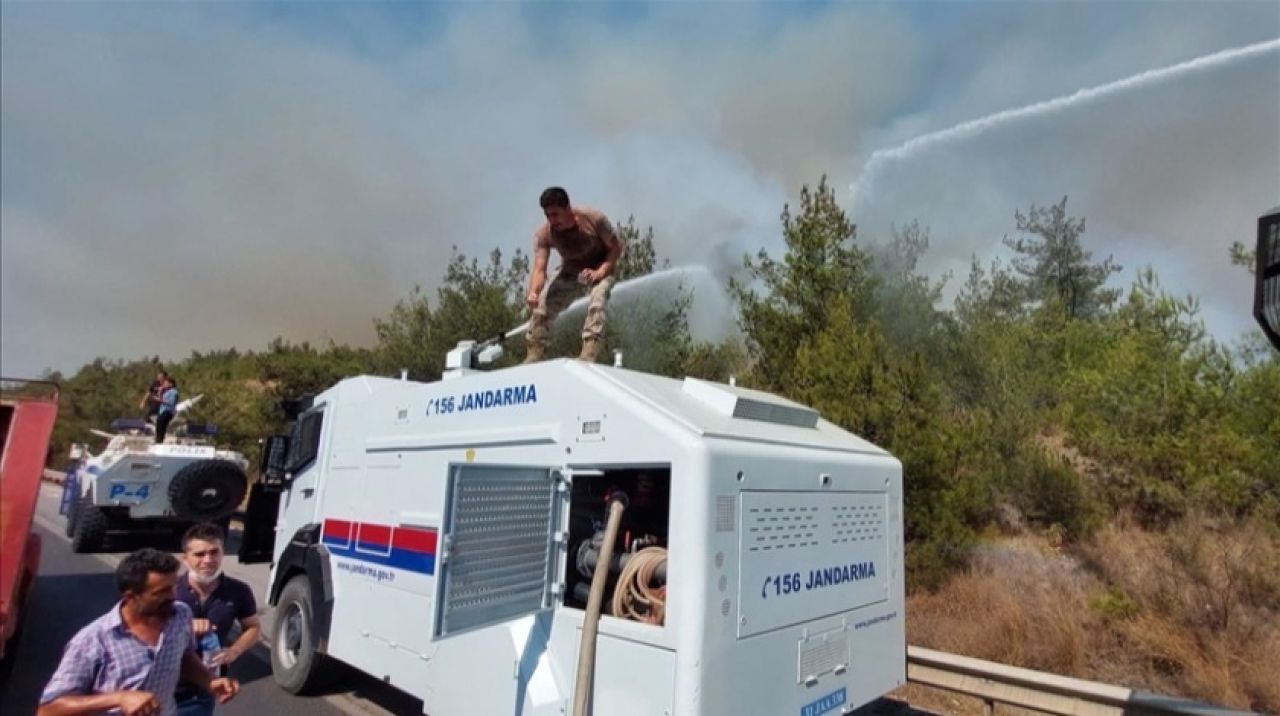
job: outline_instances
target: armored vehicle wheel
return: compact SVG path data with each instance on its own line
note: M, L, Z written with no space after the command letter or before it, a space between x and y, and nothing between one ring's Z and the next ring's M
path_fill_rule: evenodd
M69 505L65 519L65 536L70 538L74 537L80 501L84 498L76 497Z
M26 625L29 610L27 601L31 592L29 582L25 582L19 590L16 610L10 614L10 618L17 618L17 625L6 646L4 658L0 658L0 684L4 684L9 680L18 658L18 653L22 648L27 630Z
M75 513L75 521L71 544L73 552L80 553L86 553L100 551L104 545L108 524L107 515L99 508L83 497L76 502Z
M316 636L313 630L313 602L306 575L299 575L292 578L283 589L275 612L270 643L273 679L285 690L295 694L301 694L314 690L323 679L328 666L326 656L316 650Z
M234 463L218 460L202 460L183 467L174 477L169 486L168 495L172 509L179 518L194 521L219 521L231 515L236 509L245 496L247 482L244 473Z

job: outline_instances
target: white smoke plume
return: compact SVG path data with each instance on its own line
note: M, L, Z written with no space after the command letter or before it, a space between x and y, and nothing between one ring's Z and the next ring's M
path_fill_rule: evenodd
M654 228L660 258L705 267L719 280L741 268L743 254L779 247L781 206L824 173L844 187L870 151L974 117L1085 86L1280 35L1280 8L1266 4L820 4L193 4L7 3L0 4L0 359L6 375L73 369L96 356L182 358L192 350L262 348L272 337L370 344L373 321L416 284L433 289L454 246L472 256L524 248L540 218L536 195L551 183L566 186L575 201ZM1073 207L1090 217L1090 236L1121 249L1136 236L1162 237L1187 266L1206 266L1226 249L1193 243L1188 237L1239 238L1236 224L1212 224L1213 217L1248 218L1259 193L1275 197L1277 69L1269 56L1088 103L1090 109L1010 125L884 165L876 174L876 198L854 217L868 239L917 218L932 227L934 263L941 267L998 243L1016 208L1071 193ZM1213 275L1229 291L1206 294L1206 305L1232 314L1237 284ZM1123 101L1133 95L1148 101L1141 125Z

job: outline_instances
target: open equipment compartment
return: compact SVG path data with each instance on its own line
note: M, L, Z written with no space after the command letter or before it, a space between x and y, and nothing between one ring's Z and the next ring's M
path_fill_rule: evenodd
M584 609L603 540L609 497L619 491L626 495L627 507L623 513L611 562L604 600L604 614L648 624L662 624L666 592L666 571L670 516L671 472L669 465L646 467L620 467L576 471L572 482L568 529L569 550L564 572L564 607Z

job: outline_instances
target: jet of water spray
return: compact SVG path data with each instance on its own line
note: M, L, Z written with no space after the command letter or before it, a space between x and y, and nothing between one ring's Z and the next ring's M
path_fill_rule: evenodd
M907 158L940 144L971 137L1011 122L1047 115L1072 106L1097 100L1119 93L1173 79L1186 74L1218 68L1280 50L1280 37L1273 40L1221 51L1166 67L1147 71L1110 83L1079 90L1072 94L997 113L914 138L896 147L878 150L872 153L857 180L850 187L855 207L863 199L872 194L875 175L886 163Z
M617 283L611 292L612 300L644 290L648 290L664 282L673 278L695 275L705 277L712 277L711 273L706 267L698 265L689 265L670 268L640 276ZM529 322L527 321L504 334L504 339L508 339L524 334L529 329ZM586 306L588 297L584 296L579 298L563 311L561 315L570 313Z

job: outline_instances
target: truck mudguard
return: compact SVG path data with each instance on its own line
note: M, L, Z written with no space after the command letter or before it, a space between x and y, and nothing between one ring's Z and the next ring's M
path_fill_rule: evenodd
M329 552L320 541L321 524L310 523L297 530L281 555L269 596L269 605L276 606L285 585L297 574L306 573L313 600L313 631L322 650L328 639L334 600Z

